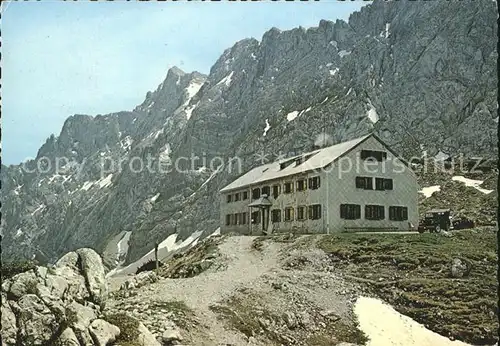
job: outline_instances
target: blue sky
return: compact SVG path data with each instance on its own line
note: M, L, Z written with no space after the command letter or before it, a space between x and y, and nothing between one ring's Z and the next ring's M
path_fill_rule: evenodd
M36 155L38 149L52 133L58 135L66 118L76 113L94 115L132 109L143 101L147 91L155 89L163 80L169 67L176 65L187 72L195 70L206 73L224 50L243 38L254 37L260 40L264 32L274 26L282 30L290 29L298 26L309 27L318 25L320 19L334 20L338 18L347 20L350 14L363 6L366 2L342 2L324 0L320 2L218 2L54 2L54 1L2 3L2 154L4 164L16 164Z

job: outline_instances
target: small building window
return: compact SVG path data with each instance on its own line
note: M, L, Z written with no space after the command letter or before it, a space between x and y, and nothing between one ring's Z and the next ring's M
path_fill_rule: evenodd
M361 206L356 204L341 204L340 207L340 217L343 219L353 220L362 218L361 217Z
M261 195L266 195L268 198L270 195L270 188L269 186L265 186L263 187L262 187L261 191Z
M252 224L259 224L260 222L260 211L254 211L256 212L252 212L251 217L252 219L251 220Z
M381 162L387 158L387 153L383 151L369 150L362 150L360 156L362 160L368 160Z
M260 188L256 188L252 190L252 199L254 199L254 200L259 198L260 196L260 190L261 192Z
M390 206L389 209L389 219L393 221L404 221L408 220L408 209L407 207L397 206Z
M234 214L233 215L233 223L231 224L235 225L238 225L239 223L239 215L240 214L236 213Z
M293 183L291 182L287 182L285 183L284 184L284 193L292 193L293 191Z
M226 214L225 222L226 226L230 225L231 223L231 216L230 214Z
M314 190L319 188L320 186L320 177L318 176L310 178L309 179L308 183L309 189L310 189Z
M307 189L307 180L305 179L301 179L297 181L297 191L303 191Z
M238 224L243 225L245 225L247 222L247 213L245 212L238 214L239 215L239 219Z
M284 221L293 221L294 219L294 208L290 207L286 207L285 210Z
M235 202L240 201L241 195L240 193L236 193L235 195L234 193L234 200Z
M308 209L309 209L308 213L309 219L316 220L321 218L321 204L316 204L314 205L310 205Z
M248 191L243 191L242 194L242 200L247 200L248 198Z
M279 209L275 209L271 211L271 219L273 223L276 223L281 222L281 210Z
M226 198L227 198L227 203L233 202L232 201L232 195L230 194L228 194Z
M365 208L365 219L370 220L381 220L385 219L385 213L384 206L378 205L366 205Z
M393 181L392 179L384 178L376 178L375 181L375 189L378 190L392 190L393 188Z
M355 178L356 188L358 188L368 190L373 190L373 178L371 177L359 177L359 176Z
M384 189L387 190L393 190L393 179L384 179Z
M306 211L307 210L305 206L298 206L297 209L297 220L305 220L307 218Z
M279 185L274 185L272 188L272 192L273 198L275 198L276 199L279 195L281 191L281 186Z

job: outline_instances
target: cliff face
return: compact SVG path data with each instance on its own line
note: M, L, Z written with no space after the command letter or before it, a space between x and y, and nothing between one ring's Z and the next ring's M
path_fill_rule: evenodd
M20 166L2 167L3 196L2 241L5 259L38 255L51 260L78 247L92 247L102 252L108 242L122 232L132 231L127 261L135 260L175 231L182 239L196 231L213 232L218 226L218 190L243 171L279 156L310 149L315 142L333 143L374 131L404 156L437 153L496 156L497 99L496 82L496 9L493 1L458 2L374 2L351 16L348 22L322 20L317 28L298 28L283 32L273 27L259 40L244 39L225 51L212 67L208 76L196 72L186 73L177 68L170 69L164 82L153 92L148 92L143 103L131 111L95 116L75 115L67 119L59 136L50 138L40 149L36 160ZM242 163L241 171L216 168L221 162L237 155ZM60 169L56 171L56 159L67 158ZM48 169L35 170L37 163ZM150 163L141 169L140 163Z

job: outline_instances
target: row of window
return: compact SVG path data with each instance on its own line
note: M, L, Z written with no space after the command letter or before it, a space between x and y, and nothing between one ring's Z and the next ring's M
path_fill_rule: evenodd
M312 220L316 220L321 218L321 204L314 204L316 205L304 206L300 206L296 208L297 214L295 219L295 208L291 207L286 207L283 211L279 209L275 209L271 210L271 221L274 223L282 221L282 213L283 215L283 221L287 222L297 220L305 220L308 218ZM226 225L245 225L249 222L253 224L259 224L261 221L261 211L260 210L251 213L251 217L248 221L248 213L246 212L231 214L226 214Z
M340 204L340 218L345 219L352 220L361 218L361 206L356 204ZM385 220L385 207L380 205L365 205L365 219L370 220ZM408 208L400 206L389 206L389 220L394 221L403 221L408 220Z
M298 206L297 208L289 207L285 208L282 213L282 209L275 209L271 210L271 220L274 224L283 221L288 222L296 220L303 221L307 219L316 220L321 218L321 204L306 206ZM251 218L249 221L247 212L231 214L226 214L226 225L246 225L248 221L255 225L261 223L261 211L256 211L251 213ZM340 204L340 218L350 220L361 219L361 206L356 204ZM378 205L365 205L365 219L370 220L385 220L385 210L384 206ZM389 206L389 220L394 221L404 221L408 220L408 208L400 206Z
M374 189L373 182L374 178L372 177L357 176L355 179L356 188L368 190L372 190ZM375 190L381 190L379 191L389 190L393 190L393 180L389 178L375 178Z
M307 219L316 220L321 218L321 204L314 204L316 205L304 206L298 206L296 209L292 207L288 207L284 209L283 216L283 221L287 222L296 220L298 221L302 221ZM272 209L271 212L271 220L273 223L282 222L282 211L279 209Z
M308 179L301 179L297 180L295 186L293 182L285 182L283 185L283 193L288 194L294 192L294 188L298 191L303 191L307 189L314 190L320 188L320 177L316 176ZM271 196L276 199L282 192L281 185L276 184L272 186L264 186L261 188L256 188L252 190L252 196L251 196L253 200L257 199L261 197L261 195ZM240 201L248 199L248 191L245 191L227 195L227 203Z

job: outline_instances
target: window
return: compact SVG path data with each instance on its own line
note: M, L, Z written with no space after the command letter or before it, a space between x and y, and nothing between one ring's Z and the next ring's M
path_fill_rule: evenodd
M227 226L231 224L231 216L232 215L228 214L226 216L226 224Z
M242 200L247 200L248 198L248 191L243 191L242 194Z
M285 210L284 221L293 221L294 217L294 209L291 207L286 207Z
M310 178L309 179L308 183L309 189L310 189L314 190L319 188L320 186L320 177L318 176Z
M391 179L384 179L384 189L387 190L393 190L393 180Z
M387 153L382 151L368 150L362 150L361 153L361 159L364 160L369 160L381 162L387 158Z
M384 178L375 178L375 190L384 190Z
M252 212L251 217L252 218L251 221L252 224L256 224L260 223L260 211L255 211L257 212Z
M281 222L281 210L279 209L275 209L271 211L271 218L273 223Z
M247 213L245 212L241 213L239 213L238 216L238 224L243 225L245 225L247 222Z
M232 201L232 196L233 195L229 194L227 196L227 203L233 202Z
M375 181L375 189L378 190L392 190L393 188L393 183L392 179L380 178L376 178Z
M390 206L389 209L389 219L393 221L403 221L408 220L408 209L407 207L397 206Z
M308 213L309 215L309 219L315 220L321 218L321 204L317 204L313 205L310 205L308 209L309 209Z
M340 216L342 219L346 219L350 220L359 219L361 218L361 207L360 205L352 204L341 204L340 207Z
M284 193L292 193L293 191L293 183L291 182L286 182L284 185Z
M254 199L254 200L259 198L260 196L260 189L258 188L256 188L252 190L252 199Z
M235 201L240 201L241 194L240 193L236 193L234 196L234 201L237 202Z
M306 207L304 206L298 206L297 209L297 220L305 220L306 218Z
M239 223L239 215L240 214L236 213L234 214L233 215L233 220L232 224L234 225L238 225Z
M365 208L365 219L370 220L382 220L386 217L385 216L384 206L376 205L366 205Z
M307 181L305 179L301 179L297 181L297 191L303 191L307 189Z
M371 177L357 177L355 178L356 188L359 188L367 190L373 190L373 178Z
M261 195L267 195L269 198L270 194L270 188L269 186L265 186L263 187L262 187L261 191Z
M295 161L293 160L290 160L280 163L280 170L282 170L287 167Z
M281 186L279 185L274 185L272 188L272 192L273 198L275 198L276 199L279 195L281 191Z

